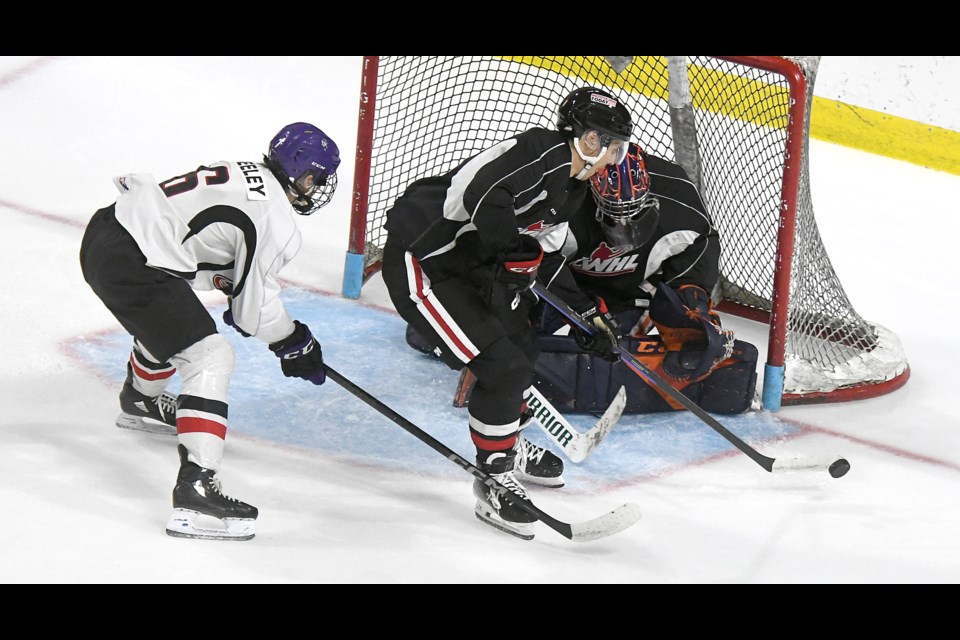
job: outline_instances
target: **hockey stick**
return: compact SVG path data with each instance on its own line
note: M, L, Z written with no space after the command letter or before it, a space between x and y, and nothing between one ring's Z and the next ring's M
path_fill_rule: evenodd
M830 458L818 457L796 457L785 459L776 459L762 455L731 432L695 403L671 385L621 345L618 345L618 350L624 363L652 386L673 398L730 442L768 472L805 469L820 470L826 469L833 478L840 478L850 470L850 463L843 457ZM563 315L573 322L580 328L590 333L594 332L584 319L556 296L542 287L539 283L534 283L532 290Z
M607 513L586 522L569 524L556 519L538 508L531 502L522 500L489 475L472 464L467 460L349 380L331 368L328 364L323 364L326 374L345 389L439 453L465 470L492 490L496 491L500 499L505 499L567 538L579 542L589 541L615 534L636 523L640 517L639 507L631 503L627 503Z
M585 433L579 433L547 400L535 387L531 386L524 395L524 401L534 412L534 420L559 447L570 460L576 463L582 462L600 443L615 425L621 416L626 404L626 393L623 385L598 422ZM467 405L471 391L476 379L468 368L463 368L453 402L454 407L461 408Z
M617 423L626 405L626 395L625 388L621 386L615 397L597 423L583 434L573 427L549 402L535 387L531 385L524 398L527 405L534 413L533 418L552 441L556 443L568 458L575 463L580 463L597 447Z

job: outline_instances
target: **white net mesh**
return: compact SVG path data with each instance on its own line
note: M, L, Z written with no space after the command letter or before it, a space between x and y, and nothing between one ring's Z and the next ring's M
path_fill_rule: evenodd
M733 312L752 317L770 314L773 299L783 198L790 102L789 80L779 73L713 57L534 57L380 57L376 93L364 248L365 275L377 270L385 237L384 214L412 180L443 172L505 138L534 126L554 127L557 103L571 90L588 84L608 88L626 104L634 116L636 141L650 153L682 163L698 184L721 238L721 294L724 301L738 306ZM875 385L901 377L909 369L896 335L861 318L852 307L834 271L819 235L811 201L806 154L809 114L802 127L803 149L797 194L794 245L785 328L784 353L784 403L831 399L837 390ZM818 57L792 58L806 73L808 113ZM668 67L687 71L669 82Z

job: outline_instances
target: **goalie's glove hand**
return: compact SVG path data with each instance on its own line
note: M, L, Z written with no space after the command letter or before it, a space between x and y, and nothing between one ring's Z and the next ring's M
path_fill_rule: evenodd
M251 334L247 333L242 329L235 323L232 311L232 302L228 301L228 305L226 310L223 314L223 321L228 325L232 327L244 337L251 337Z
M709 294L701 287L694 285L684 285L677 289L661 283L651 304L650 315L667 349L667 354L663 362L663 372L675 382L694 382L703 379L718 365L732 355L734 343L734 332L722 329L719 317L713 309Z
M620 354L618 348L622 335L620 322L609 312L603 299L598 297L596 301L596 305L580 314L585 323L591 327L592 335L578 326L573 326L571 330L576 341L580 348L609 362L614 363L620 361Z
M291 335L284 339L269 345L270 350L279 358L283 374L288 377L297 377L311 382L316 385L323 384L327 378L323 364L321 347L312 335L307 325L295 320L295 329Z
M499 256L499 262L495 275L495 279L504 285L506 289L512 293L523 292L530 288L534 282L544 254L540 243L533 237L525 234L521 234L514 249Z

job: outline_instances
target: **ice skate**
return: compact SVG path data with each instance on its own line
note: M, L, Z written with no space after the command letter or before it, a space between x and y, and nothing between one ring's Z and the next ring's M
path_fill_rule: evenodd
M536 518L511 502L513 496L501 497L496 490L489 487L477 478L473 485L474 494L477 498L475 513L477 518L495 528L525 540L533 539ZM488 454L485 461L478 457L478 467L502 485L525 501L529 501L525 489L514 474L514 465L517 454L515 449L505 453L500 452Z
M167 534L175 537L222 540L249 540L255 536L255 522L258 515L257 508L225 495L221 491L220 483L213 470L203 468L187 459L187 448L178 444L181 465L173 495L173 512L166 526Z
M560 458L548 450L529 441L520 433L514 448L517 454L514 474L521 481L546 487L557 488L564 486L565 482L562 476L564 465Z
M116 426L120 428L143 431L156 434L169 435L176 435L176 396L165 392L156 397L151 397L137 391L133 386L131 365L127 363L127 376L119 397L121 409L121 414L117 417Z

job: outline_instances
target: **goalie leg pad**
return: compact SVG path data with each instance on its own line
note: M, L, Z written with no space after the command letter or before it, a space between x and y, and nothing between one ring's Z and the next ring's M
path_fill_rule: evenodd
M439 358L440 356L437 347L420 333L411 325L407 324L405 334L405 338L408 345L417 351L426 355L432 355Z
M572 337L566 336L541 336L540 342L542 353L536 363L534 383L543 395L559 409L568 412L593 412L606 410L621 384L626 388L627 398L624 414L656 413L684 409L681 405L653 387L622 362L613 364L580 351ZM720 363L716 369L701 381L692 383L672 382L675 387L708 412L724 414L742 413L750 409L756 390L758 352L754 345L736 340L731 357ZM630 340L629 348L649 368L661 373L666 350L657 338Z
M538 390L560 411L578 413L605 411L621 386L625 386L627 401L624 414L670 411L671 407L663 398L623 363L611 363L601 358L581 351L573 337L567 336L540 336L541 355L535 363L534 383Z
M738 414L749 410L756 394L758 350L753 344L735 339L732 356L723 362L705 379L697 384L700 388L700 400L698 404L707 412L724 414Z

